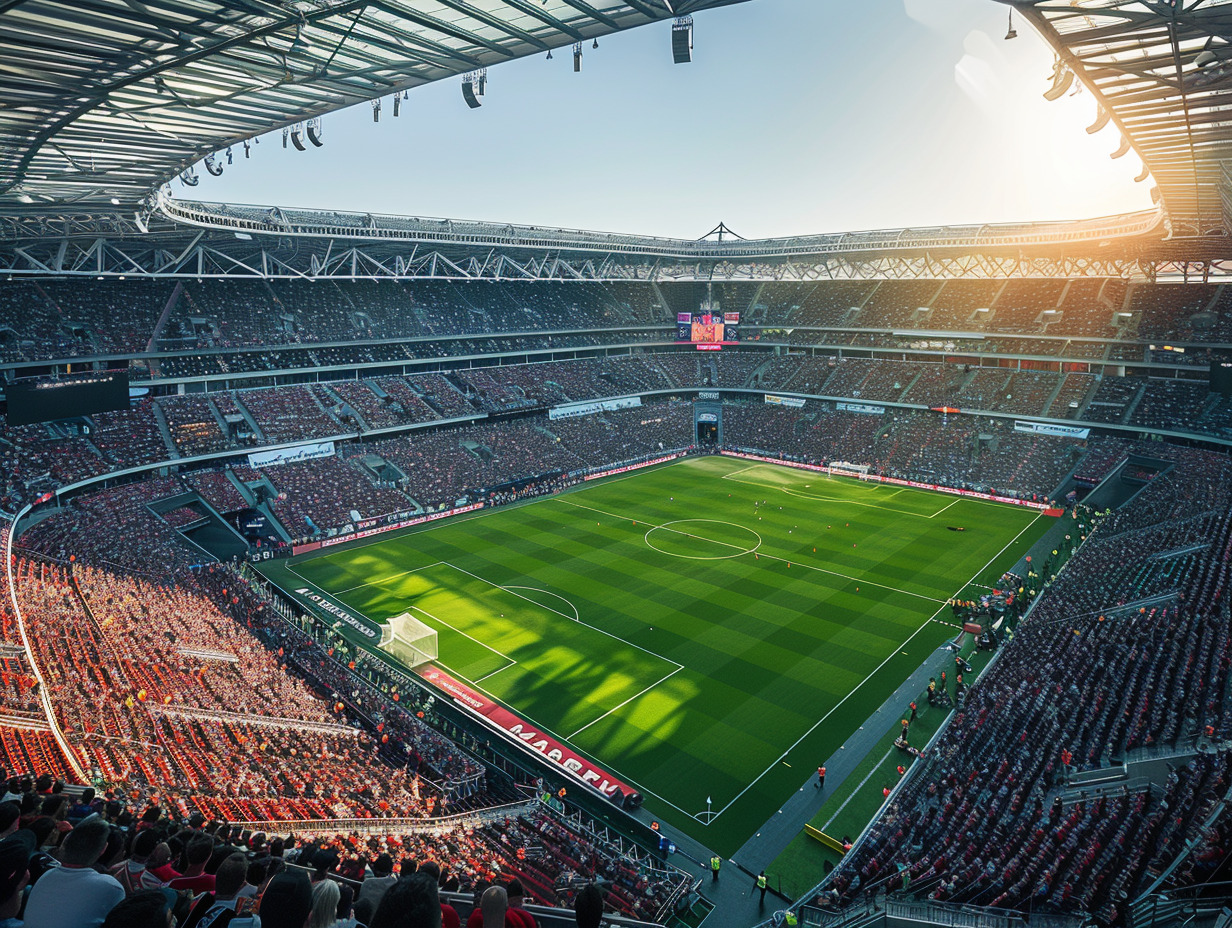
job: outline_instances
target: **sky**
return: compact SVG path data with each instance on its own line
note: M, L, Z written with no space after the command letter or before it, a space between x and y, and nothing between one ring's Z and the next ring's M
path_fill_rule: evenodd
M573 74L570 48L492 67L482 108L467 108L457 78L413 90L395 120L387 103L376 125L368 103L324 117L322 149L282 149L279 131L214 179L201 170L197 189L173 183L175 195L195 199L520 223L698 239L721 221L745 238L928 225L1088 218L1150 207L1149 184L1132 182L1142 165L1133 154L1110 161L1119 140L1114 126L1087 136L1096 114L1095 100L1085 91L1047 102L1053 56L1043 39L1016 17L1017 38L1006 42L1008 8L989 0L751 0L695 15L693 63L673 65L668 21L586 43L582 74Z

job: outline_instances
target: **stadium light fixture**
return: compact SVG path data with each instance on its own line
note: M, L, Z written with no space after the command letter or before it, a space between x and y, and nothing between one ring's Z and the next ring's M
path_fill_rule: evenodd
M546 56L546 60L552 60L553 58L552 51L553 50L549 49Z
M1017 32L1014 26L1012 16L1012 8L1009 12L1008 23L1008 30L1004 40L1011 40L1017 37Z
M581 42L576 42L573 47L573 67L574 73L579 73L582 69L582 64L583 48Z
M379 97L371 101L373 116L373 123L379 123L381 110L381 101Z
M596 36L593 41L592 44L592 49L597 49L599 46L599 44Z
M114 196L110 198L110 203L113 205L120 205L120 199Z
M395 93L393 97L393 117L397 119L400 115L401 101L402 98L400 94Z

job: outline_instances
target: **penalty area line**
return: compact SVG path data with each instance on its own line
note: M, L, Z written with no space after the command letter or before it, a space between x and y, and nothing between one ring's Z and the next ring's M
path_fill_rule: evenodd
M587 724L578 729L568 736L566 740L571 740L583 731L622 708L629 703L643 695L664 682L683 668L678 666L665 676L651 684L638 693L630 697Z

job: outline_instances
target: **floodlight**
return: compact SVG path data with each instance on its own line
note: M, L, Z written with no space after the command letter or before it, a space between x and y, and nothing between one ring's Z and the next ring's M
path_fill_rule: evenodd
M593 41L592 45L592 49L597 49L599 46L599 44L596 37Z
M551 60L554 58L553 57L551 49L549 49L546 56L546 60Z
M393 116L396 118L400 116L401 96L395 92L393 99Z
M251 147L249 141L246 140L242 142L244 150L244 156L246 159L250 158L250 153Z
M114 196L110 198L110 203L113 205L120 205L120 199Z
M583 54L581 42L576 42L573 47L573 69L575 73L579 73L582 68L582 58Z
M374 123L378 123L380 119L381 105L381 100L378 98L371 101Z
M1004 40L1011 40L1017 37L1017 32L1013 25L1012 14L1012 8L1009 12L1008 23L1008 30Z

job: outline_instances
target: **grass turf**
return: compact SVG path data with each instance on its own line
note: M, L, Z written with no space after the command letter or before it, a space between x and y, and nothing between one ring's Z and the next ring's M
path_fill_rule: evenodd
M913 489L896 488L731 458L706 457L590 484L565 494L262 567L287 590L309 585L375 622L407 610L439 631L440 664L643 790L649 810L729 856L938 644L954 634L943 602L973 580L991 581L1010 567L1051 522L1031 510ZM706 825L707 797L717 815Z

